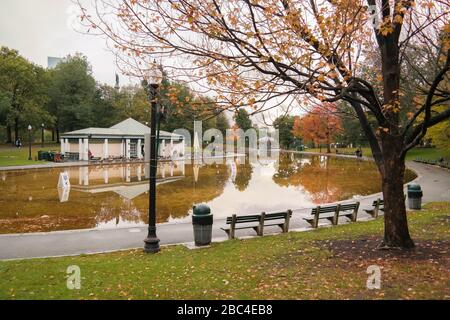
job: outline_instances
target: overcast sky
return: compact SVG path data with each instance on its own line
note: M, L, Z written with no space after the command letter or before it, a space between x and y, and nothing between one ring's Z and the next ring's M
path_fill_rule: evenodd
M0 45L5 46L19 50L19 53L29 60L44 67L47 67L47 56L63 57L78 52L85 54L92 66L95 79L103 83L114 84L116 68L113 55L106 50L105 42L102 38L78 33L74 29L74 25L77 21L76 16L76 6L69 0L0 0ZM128 84L130 80L120 76L121 85Z

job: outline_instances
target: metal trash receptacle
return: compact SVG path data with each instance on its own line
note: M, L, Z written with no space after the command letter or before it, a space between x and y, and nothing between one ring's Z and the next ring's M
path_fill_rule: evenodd
M193 225L194 236L195 246L201 246L210 245L212 238L212 234L213 216L210 209L207 205L201 204L200 205L194 206L193 209L192 221Z
M48 161L50 157L50 153L49 151L45 151L39 150L38 153L38 160L45 161L43 160Z
M421 208L421 202L423 195L423 193L420 185L416 184L408 184L407 188L408 200L408 205L409 209L418 210L422 209Z

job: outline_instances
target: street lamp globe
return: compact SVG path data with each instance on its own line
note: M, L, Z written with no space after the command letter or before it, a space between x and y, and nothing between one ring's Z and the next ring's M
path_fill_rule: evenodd
M28 130L31 131L32 129L32 127L29 123L28 128Z
M159 86L161 83L163 79L163 74L161 66L156 63L156 61L154 61L149 67L148 69L144 71L143 77L145 82L153 86Z

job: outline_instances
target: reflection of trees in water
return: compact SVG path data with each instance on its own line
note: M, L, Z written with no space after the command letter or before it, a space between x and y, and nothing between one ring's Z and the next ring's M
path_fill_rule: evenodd
M193 171L193 166L187 164L186 169L186 176L182 179L170 183L162 184L157 187L157 202L156 206L157 212L157 223L168 221L169 217L178 218L187 217L193 205L203 202L207 202L217 197L223 193L225 184L229 178L229 174L225 165L205 165L199 168L198 182L195 182ZM140 212L140 217L142 221L147 222L148 198L148 193L133 199L133 203Z
M42 170L26 174L26 172L8 173L5 179L0 181L0 192L2 196L0 200L0 233L15 232L30 232L92 228L101 223L112 222L119 219L128 222L147 223L148 207L148 192L144 193L131 200L124 198L113 192L104 192L92 194L71 189L68 202L59 202L58 192L56 188L58 176L61 170L55 169L51 170ZM158 222L166 222L170 216L179 218L187 216L193 204L209 201L222 194L229 175L227 168L223 165L208 165L201 167L197 183L195 184L191 165L186 167L186 176L179 180L157 186L157 216Z
M302 162L294 160L294 162L288 154L280 154L277 171L273 176L273 180L280 185L285 186L289 186L283 181L288 181L290 177L294 174L299 172L300 169L301 171L301 163Z
M233 182L237 190L241 191L245 191L246 187L247 188L252 177L253 169L252 165L246 161L245 163L237 165L236 176L234 182Z
M309 158L309 162L302 162L302 158L297 156L292 159L285 154L280 156L279 168L277 172L273 177L273 181L281 186L293 186L302 187L309 192L313 202L318 204L337 201L350 198L355 195L364 195L373 193L381 190L380 177L375 165L371 162L345 159L333 157L326 157L314 156Z
M137 223L141 222L141 214L140 210L136 207L132 200L121 197L116 194L112 193L107 193L106 198L101 202L99 209L95 213L95 219L97 223L104 223L114 221L117 225L121 221L132 222Z

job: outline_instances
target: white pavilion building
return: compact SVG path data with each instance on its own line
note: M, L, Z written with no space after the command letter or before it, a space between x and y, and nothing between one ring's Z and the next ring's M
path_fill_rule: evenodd
M125 159L144 159L144 150L145 136L149 137L150 131L149 127L131 118L125 120L109 128L96 128L94 127L68 132L61 135L61 153L65 155L69 154L74 158L78 158L78 160L89 160L89 154L93 157L102 159L106 159L114 157L121 157ZM185 143L184 136L160 130L159 157L175 159L184 156L185 152Z

